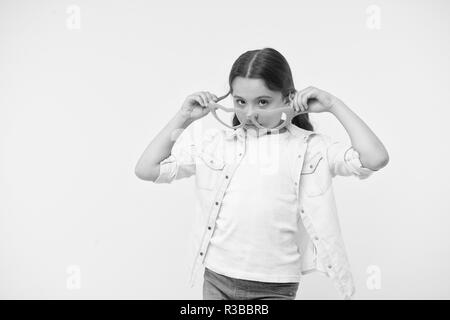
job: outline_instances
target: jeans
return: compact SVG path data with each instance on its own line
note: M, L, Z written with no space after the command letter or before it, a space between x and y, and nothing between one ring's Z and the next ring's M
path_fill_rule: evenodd
M255 281L232 278L215 272L205 267L203 287L203 300L295 300L296 295L300 282L276 283Z

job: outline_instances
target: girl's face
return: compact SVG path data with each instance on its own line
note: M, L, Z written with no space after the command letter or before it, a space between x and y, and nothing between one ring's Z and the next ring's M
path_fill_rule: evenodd
M282 107L285 107L289 105L287 101L283 101L281 92L273 91L269 90L265 85L264 80L239 77L236 77L232 83L232 92L234 107L237 109L244 111L249 115L256 109L266 110L270 110ZM275 113L275 115L258 117L258 122L267 128L272 128L278 125L281 120L281 113ZM250 124L246 124L243 128L253 128L258 129L258 127L254 126L251 121ZM236 114L240 122L244 122L239 113Z

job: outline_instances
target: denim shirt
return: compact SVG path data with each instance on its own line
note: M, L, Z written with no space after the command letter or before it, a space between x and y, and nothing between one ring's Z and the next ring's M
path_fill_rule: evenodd
M355 287L340 227L332 183L334 176L353 176L363 180L376 171L362 166L358 153L351 145L337 141L324 134L300 128L290 123L287 128L296 139L289 152L298 204L298 228L297 243L303 259L299 273L303 275L317 271L331 278L340 295L345 299L349 299L355 294ZM246 131L241 128L236 130L213 130L202 136L201 143L195 143L183 133L176 141L169 156L160 163L160 173L154 183L170 183L174 180L195 176L197 201L196 212L193 231L195 248L189 283L192 287L203 263L211 237L214 231L215 222L220 210L222 201L228 186L246 151Z

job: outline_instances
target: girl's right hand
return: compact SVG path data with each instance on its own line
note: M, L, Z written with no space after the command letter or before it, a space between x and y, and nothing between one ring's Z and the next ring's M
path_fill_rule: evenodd
M192 122L201 118L207 115L211 111L206 105L211 101L216 102L219 98L215 95L205 91L200 91L202 92L197 92L188 96L185 100L180 110L180 114L187 120Z

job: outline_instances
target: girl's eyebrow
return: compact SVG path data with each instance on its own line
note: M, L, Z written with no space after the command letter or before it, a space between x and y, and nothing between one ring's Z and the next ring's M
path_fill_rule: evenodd
M260 98L273 98L270 96L260 96L256 98L254 99L256 100ZM238 98L244 99L241 97L236 95L233 97Z

